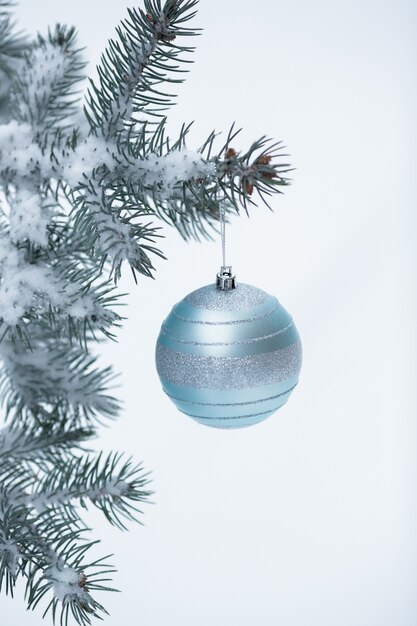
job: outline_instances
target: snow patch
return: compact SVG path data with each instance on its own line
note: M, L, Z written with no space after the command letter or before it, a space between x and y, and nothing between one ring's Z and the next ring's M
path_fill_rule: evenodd
M106 481L102 487L88 490L85 495L86 495L93 500L98 498L107 496L116 497L120 497L124 496L128 493L129 489L129 484L125 481L121 481L116 478Z
M13 431L8 427L3 427L0 431L0 453L5 454L9 452L13 449L21 434L21 431L17 429L17 430Z
M50 303L58 307L65 303L62 286L52 274L52 270L42 263L30 264L24 260L23 253L16 248L5 235L0 235L0 266L2 271L0 289L0 318L9 325L16 325L20 319L29 309L34 307L36 303L34 299L35 294L45 298Z
M42 206L42 202L38 193L24 188L17 188L14 197L10 198L10 233L12 242L17 242L28 239L32 242L41 246L46 246L48 242L47 232L47 228L50 218L50 212Z
M71 187L75 187L83 181L84 175L88 178L91 176L92 171L101 166L105 166L111 170L115 165L112 147L104 138L91 135L79 144L73 153L68 156L64 166L62 176Z
M43 178L49 178L53 175L51 159L43 154L38 144L34 141L33 132L31 126L26 123L20 123L14 120L5 124L0 124L0 171L8 169L14 170L18 177L27 177L29 173L33 171L38 167Z
M80 598L88 596L87 592L82 588L81 584L84 579L84 575L77 572L74 568L53 566L46 573L48 577L53 583L53 591L56 598L63 603L69 602L75 598Z
M46 111L51 101L57 98L58 94L57 86L61 84L63 80L71 69L72 59L62 48L48 41L45 41L33 48L27 63L22 67L22 81L29 86L23 98L19 98L16 103L21 119L31 120L41 131L45 117L44 111ZM66 96L60 98L66 100Z
M3 562L13 577L16 573L18 562L20 555L19 550L15 542L11 539L2 539L0 536L0 561L4 561Z
M143 171L143 181L145 185L151 187L158 184L161 194L169 197L174 186L178 183L185 181L213 176L215 173L215 167L213 163L207 163L202 157L200 153L190 150L185 149L181 150L173 150L167 154L162 156L154 154L149 155L139 166L139 171Z

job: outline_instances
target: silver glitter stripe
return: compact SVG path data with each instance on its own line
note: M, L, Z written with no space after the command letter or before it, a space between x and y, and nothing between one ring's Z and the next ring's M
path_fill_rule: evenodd
M160 344L157 345L156 354L156 363L159 376L171 383L182 387L198 389L218 389L223 390L249 388L272 384L297 376L301 367L301 344L297 342L287 347L270 352L248 356L238 357L226 356L222 357L202 356L170 349Z
M276 332L259 337L254 338L245 340L239 340L231 342L204 342L192 341L184 339L170 333L169 329L166 328L166 326L162 326L161 331L165 336L173 341L180 343L187 344L202 346L223 346L243 344L248 344L257 342L278 336L288 330L293 326L293 321L290 324Z
M278 309L283 307L279 303L264 314L243 319L239 320L219 321L209 321L193 320L182 316L177 313L174 306L171 312L177 318L188 323L204 325L227 325L245 323L260 320L266 318Z
M244 402L222 403L209 403L186 400L177 397L170 394L164 389L165 394L173 400L176 400L184 404L188 404L195 405L211 407L222 407L241 406L245 406L249 405L262 403L273 400L277 399L293 391L297 385L297 383L287 390L277 395L272 396L256 400Z
M267 411L252 414L248 415L243 415L224 417L208 417L196 415L179 410L180 412L194 418L194 419L210 421L215 420L232 420L245 419L273 413L274 411L271 409Z

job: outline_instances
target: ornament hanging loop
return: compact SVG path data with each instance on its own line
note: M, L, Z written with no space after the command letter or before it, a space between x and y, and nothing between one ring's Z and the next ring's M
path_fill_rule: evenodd
M226 248L225 225L225 215L224 200L219 203L220 214L221 230L222 252L222 265L220 270L216 277L216 286L224 291L231 290L236 288L236 278L232 271L232 267L226 264Z
M236 288L236 278L232 271L232 266L222 266L216 278L216 286L223 290L231 290Z

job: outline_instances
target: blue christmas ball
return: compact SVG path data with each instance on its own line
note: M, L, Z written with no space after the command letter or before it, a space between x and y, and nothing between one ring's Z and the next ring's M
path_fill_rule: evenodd
M194 291L175 305L163 324L157 341L156 352L156 366L164 390L179 410L202 424L218 428L240 428L261 422L285 404L297 384L301 365L301 344L297 330L291 317L275 297L253 286L238 283L233 289L221 289L215 285L208 285Z

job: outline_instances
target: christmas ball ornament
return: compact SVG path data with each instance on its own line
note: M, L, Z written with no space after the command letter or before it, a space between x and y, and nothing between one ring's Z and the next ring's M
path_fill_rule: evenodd
M230 267L223 264L215 284L205 286L192 292L175 305L163 324L157 341L156 352L156 366L164 390L179 410L203 425L219 428L238 428L252 425L264 420L285 404L297 384L301 365L301 344L297 330L291 317L275 297L254 286L237 283Z

